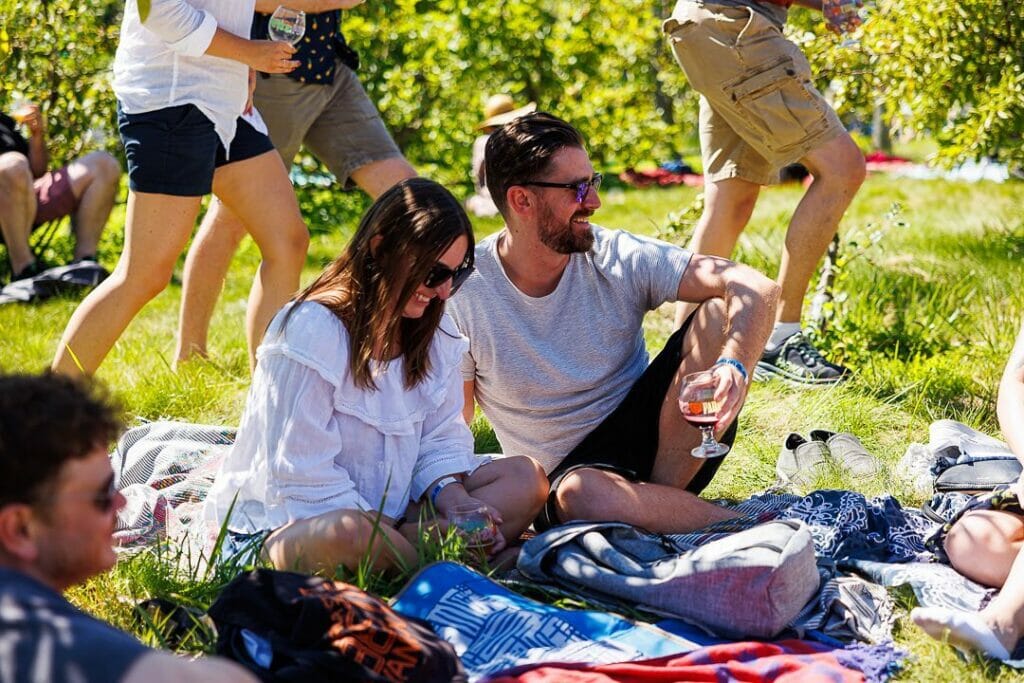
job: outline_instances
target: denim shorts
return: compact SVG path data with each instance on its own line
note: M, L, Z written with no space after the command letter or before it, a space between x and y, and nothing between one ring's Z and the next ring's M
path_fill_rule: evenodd
M155 193L179 196L202 196L210 193L215 169L227 164L255 157L273 149L270 139L239 117L236 132L230 146L230 154L226 153L212 122L195 105L186 104L137 114L126 114L118 105L118 126L125 149L130 189L137 192Z

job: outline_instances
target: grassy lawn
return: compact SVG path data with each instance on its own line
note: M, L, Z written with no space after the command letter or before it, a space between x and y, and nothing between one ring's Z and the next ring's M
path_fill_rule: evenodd
M911 442L928 442L927 425L937 418L952 418L995 432L994 402L996 383L1023 315L1024 184L970 184L871 177L859 194L845 219L833 315L820 343L835 358L856 369L856 378L839 388L799 392L776 383L754 385L742 418L739 437L707 495L742 499L773 484L775 458L786 433L820 428L853 432L886 463L893 467ZM194 362L174 373L171 367L180 290L177 281L143 311L109 357L98 375L120 396L130 414L150 419L170 418L195 422L237 424L249 383L243 328L245 298L259 256L247 240L227 280L210 336L211 360ZM141 599L151 594L172 595L204 605L216 582L179 581L151 558L125 564L73 594L81 605L152 640L152 630L131 622L129 604L119 596ZM60 299L38 306L0 306L0 370L38 370L49 364L57 340L77 301ZM687 240L686 216L670 222L682 229L668 231L669 215L691 206L698 192L689 188L635 190L611 188L602 193L603 207L594 219L598 224ZM914 681L1019 680L1013 670L960 660L951 649L921 635L903 614L895 638L915 656L899 678ZM775 276L787 221L802 192L796 185L765 190L736 257ZM303 208L316 230L303 282L308 282L339 250L355 226L359 201L322 198L304 199ZM867 483L828 479L820 485L855 488L869 494L891 493L910 507L922 502L890 471ZM646 326L650 347L661 345L671 328L670 306L649 314ZM481 417L473 424L481 448L492 448L493 435ZM104 247L104 261L112 268L119 236L111 235ZM364 577L359 580L384 593L396 585ZM496 230L499 222L477 221L478 237ZM902 593L900 605L913 606Z

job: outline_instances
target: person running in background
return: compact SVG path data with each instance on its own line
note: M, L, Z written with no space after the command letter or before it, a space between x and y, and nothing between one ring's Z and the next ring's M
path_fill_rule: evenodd
M848 369L825 359L802 333L800 324L804 298L815 270L837 230L838 224L865 177L865 158L832 109L812 83L809 63L798 47L782 34L791 0L679 0L664 27L677 60L692 87L700 93L700 138L705 184L705 207L689 247L697 253L729 257L750 219L762 186L779 182L780 169L799 160L814 177L789 222L777 280L783 289L774 327L755 371L758 378L777 377L793 383L807 385L834 384L850 376ZM823 10L829 26L839 30L859 22L855 13L839 12L840 0L799 0L797 4ZM681 324L691 307L678 305L675 323Z
M999 659L1009 659L1024 633L1024 510L1024 477L1013 486L980 496L971 502L959 516L933 539L929 539L929 545L940 557L944 554L953 568L968 578L984 585L1000 589L999 593L979 612L973 613L944 608L915 608L911 614L912 619L933 638L948 641L957 647ZM1024 324L1022 324L1000 382L997 401L997 411L1000 427L1008 445L1017 458L1024 463Z
M498 528L489 552L494 555L522 533L542 506L548 489L542 469L526 457L489 458L474 456L472 435L462 415L463 399L459 364L467 344L445 312L445 304L473 269L473 232L464 210L447 190L431 181L414 177L388 189L367 212L345 250L308 288L276 315L264 340L235 445L221 466L207 500L207 517L217 530L227 523L229 556L257 545L277 569L332 572L339 564L355 571L365 560L376 570L415 565L422 522L443 524L447 513L462 504L486 510Z
M46 267L36 259L28 244L31 231L50 221L70 215L72 231L75 237L74 262L95 261L100 237L110 215L119 186L121 168L114 157L104 151L94 151L55 170L48 172L49 156L46 144L44 119L37 104L25 103L13 112L13 118L0 112L0 198L0 234L7 249L12 271L12 282L38 275ZM27 128L30 137L26 140L17 130L19 123Z
M363 0L290 0L287 7L307 12L305 34L296 47L297 68L287 74L260 74L256 82L254 104L267 126L271 140L289 169L302 144L330 170L343 188L355 183L373 199L397 182L417 174L402 155L356 75L358 56L346 43L340 29L341 11L362 4ZM232 259L246 231L244 222L222 202L212 202L186 258L175 362L207 354L207 336L212 315ZM257 0L252 39L266 39L269 16L279 4L278 0Z
M118 99L118 123L127 156L130 189L127 208L124 250L114 272L82 302L73 315L61 339L52 367L66 374L93 373L139 310L168 285L177 259L190 236L203 196L212 191L245 221L263 256L250 298L246 325L250 354L254 354L269 320L297 289L308 245L308 235L285 169L267 136L239 117L249 108L250 68L283 74L297 67L291 44L247 39L253 14L252 2L223 4L206 0L151 0L148 17L141 19L137 2L126 3L120 41L115 57L113 87Z

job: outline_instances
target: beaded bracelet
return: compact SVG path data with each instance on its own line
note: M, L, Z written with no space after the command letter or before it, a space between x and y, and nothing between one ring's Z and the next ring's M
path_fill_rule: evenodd
M748 374L746 369L742 363L736 359L721 357L715 363L715 365L725 364L736 368L740 373L745 383L748 379Z

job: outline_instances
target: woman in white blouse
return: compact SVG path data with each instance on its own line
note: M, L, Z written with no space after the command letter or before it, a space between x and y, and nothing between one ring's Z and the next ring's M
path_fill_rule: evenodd
M264 339L236 443L223 464L208 498L207 518L220 525L228 516L229 546L238 547L249 539L265 540L263 553L279 568L313 571L344 565L352 570L368 557L377 570L415 562L421 517L436 514L442 527L448 509L468 502L488 508L500 531L491 552L496 554L529 525L547 498L547 479L535 461L522 457L487 459L473 454L473 438L461 414L463 399L459 362L468 345L444 310L445 303L472 270L474 241L471 226L458 201L438 183L418 178L401 182L383 194L368 211L347 248L308 288L276 315Z
M255 0L150 0L140 15L139 2L127 0L115 62L113 86L118 100L118 123L126 153L129 181L124 250L113 274L98 286L75 311L62 337L53 364L54 369L71 375L94 372L139 310L168 285L175 264L190 235L204 195L212 191L243 220L264 256L252 290L247 320L247 337L252 355L272 316L296 291L308 244L308 235L282 161L274 151L258 114L247 121L240 118L248 109L253 70L274 73L290 72L298 63L290 58L295 49L288 43L248 40Z

